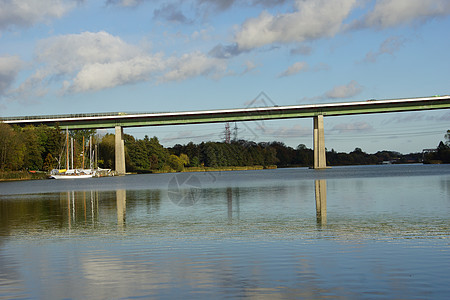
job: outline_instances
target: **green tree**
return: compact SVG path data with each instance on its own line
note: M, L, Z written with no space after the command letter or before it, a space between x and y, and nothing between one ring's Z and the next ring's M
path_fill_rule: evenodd
M45 149L41 142L39 138L38 132L34 126L27 126L21 130L20 135L26 149L24 156L24 163L23 168L31 170L39 170L43 169L43 153Z
M169 157L168 164L172 170L179 172L183 171L184 170L183 161L178 156L174 155L170 155Z
M99 145L99 158L100 156L99 165L103 168L114 169L115 165L115 136L112 134L106 134L102 139Z
M52 169L56 168L56 165L55 160L51 154L52 153L48 153L43 165L43 169L47 171L51 171Z
M41 156L44 161L47 157L49 152L58 164L58 168L64 167L66 160L66 137L64 132L57 125L53 128L42 125L35 129L37 133L40 145L44 148Z
M187 155L183 153L182 152L179 156L180 159L183 164L183 166L185 166L189 165L190 162L189 159L188 155Z
M25 147L20 138L17 132L12 129L12 127L7 124L0 122L0 170L18 170L22 168L24 155L25 151Z

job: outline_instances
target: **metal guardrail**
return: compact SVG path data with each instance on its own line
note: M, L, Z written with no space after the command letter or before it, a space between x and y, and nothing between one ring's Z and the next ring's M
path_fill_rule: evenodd
M46 115L24 116L4 117L0 117L0 121L12 121L31 120L52 119L75 118L98 117L106 117L110 116L112 117L116 116L131 115L142 115L158 113L165 113L163 112L107 112L103 113L91 113L69 114Z
M336 103L325 103L304 105L261 107L251 107L235 109L204 110L200 111L149 113L139 112L135 113L127 112L93 113L38 116L10 117L0 118L2 122L23 126L30 124L45 124L52 126L59 123L60 125L70 129L107 128L118 126L129 127L171 125L190 124L245 121L275 119L281 119L314 117L318 115L333 116L357 114L380 113L436 109L450 109L450 95L436 96L415 98L393 99L378 100L372 99L364 101Z

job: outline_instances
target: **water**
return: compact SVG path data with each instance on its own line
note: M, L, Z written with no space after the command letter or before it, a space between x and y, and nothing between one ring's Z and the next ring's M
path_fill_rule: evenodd
M446 299L450 294L450 165L403 165L393 166L336 167L327 170L289 169L231 172L133 175L122 177L61 181L0 182L0 299L55 299L190 298L200 299L223 298L272 298L322 299L357 298Z

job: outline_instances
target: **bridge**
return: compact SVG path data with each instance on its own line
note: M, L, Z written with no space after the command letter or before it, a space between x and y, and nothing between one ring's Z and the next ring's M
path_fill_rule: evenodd
M22 126L43 124L49 126L54 126L58 125L62 128L75 129L90 129L115 128L115 157L116 173L121 174L126 174L125 161L125 152L123 136L123 127L153 126L228 122L299 118L313 118L314 169L322 169L326 167L324 128L323 117L362 114L386 113L425 110L446 109L450 108L450 95L429 97L377 100L371 99L366 101L307 105L260 107L252 107L248 108L179 112L143 113L106 113L53 115L14 117L2 117L0 121L8 124Z

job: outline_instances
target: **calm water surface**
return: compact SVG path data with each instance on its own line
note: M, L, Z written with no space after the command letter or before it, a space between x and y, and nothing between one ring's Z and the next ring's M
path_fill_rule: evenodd
M60 181L0 182L0 299L113 299L146 298L170 299L183 297L199 299L224 298L369 299L449 299L450 292L450 165L404 165L398 166L335 167L327 170L291 169L232 172L132 175L121 177Z

